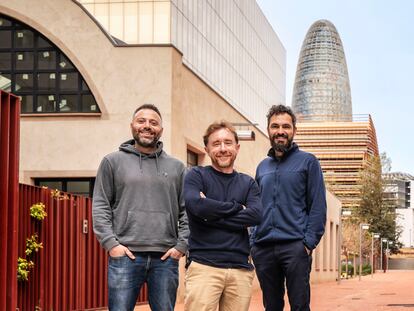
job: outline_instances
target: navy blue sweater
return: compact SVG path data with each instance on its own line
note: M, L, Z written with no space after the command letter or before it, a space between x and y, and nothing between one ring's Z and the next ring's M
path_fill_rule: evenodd
M247 261L250 252L248 231L247 227L259 224L261 219L261 206L259 189L254 179L244 174L236 172L229 174L222 173L209 166L207 167L196 167L190 170L185 178L184 196L190 231L189 242L189 259L204 264L224 268L243 268L252 269L252 265ZM199 192L203 192L206 198L201 197Z
M314 155L299 150L296 144L293 144L290 150L280 158L276 158L272 148L269 152L269 156L260 163L256 172L256 180L260 187L263 209L263 222L255 228L252 237L253 243L260 245L268 243L286 241L302 240L308 249L314 249L324 233L326 218L326 197L323 176L318 160Z

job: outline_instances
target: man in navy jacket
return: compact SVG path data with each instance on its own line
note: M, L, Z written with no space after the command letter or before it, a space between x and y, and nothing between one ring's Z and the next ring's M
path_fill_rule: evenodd
M235 171L233 167L239 149L238 138L233 126L225 122L210 124L204 136L205 149L211 159L212 165L205 167L196 167L189 171L185 178L184 195L190 230L189 243L189 258L191 262L186 272L186 286L185 309L189 311L197 311L220 310L227 310L248 311L250 301L252 281L254 276L253 267L249 260L249 242L248 227L259 224L261 219L261 203L259 189L254 179L247 175Z
M284 306L285 281L291 310L298 311L310 310L310 288L309 281L312 259L312 250L316 247L324 233L326 218L326 204L325 189L322 172L318 161L314 155L301 151L293 141L296 130L296 118L290 108L282 105L271 107L267 116L269 138L272 146L267 157L259 165L256 172L256 179L261 191L263 210L263 222L256 227L252 236L252 254L257 274L263 293L263 301L266 311L282 311Z

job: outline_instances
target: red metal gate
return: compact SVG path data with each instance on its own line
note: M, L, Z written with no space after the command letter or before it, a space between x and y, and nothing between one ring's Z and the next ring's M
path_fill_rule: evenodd
M16 278L17 260L17 251L16 246L17 242L18 216L18 172L19 150L19 130L20 102L18 98L0 90L0 243L3 253L0 257L0 305L7 310L15 310L17 299L17 282Z

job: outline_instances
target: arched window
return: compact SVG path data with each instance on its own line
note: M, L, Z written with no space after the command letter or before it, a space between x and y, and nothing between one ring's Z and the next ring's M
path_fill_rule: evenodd
M100 113L99 108L88 86L79 72L60 49L34 29L22 23L7 16L0 14L0 89L13 93L21 97L21 114L68 113Z

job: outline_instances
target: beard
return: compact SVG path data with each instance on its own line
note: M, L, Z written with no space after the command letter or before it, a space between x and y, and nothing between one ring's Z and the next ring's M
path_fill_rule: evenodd
M276 134L272 136L270 140L272 148L277 152L285 153L289 150L291 146L293 141L293 137L291 138L287 137L289 136L285 134ZM278 137L282 137L286 139L287 141L284 143L280 143L276 142L277 138L280 138Z
M157 134L153 131L144 129L136 133L133 133L133 137L135 141L137 144L138 145L145 148L155 148L160 138L160 135L155 135ZM151 137L153 138L148 138L140 137L140 134L147 132L155 136Z

